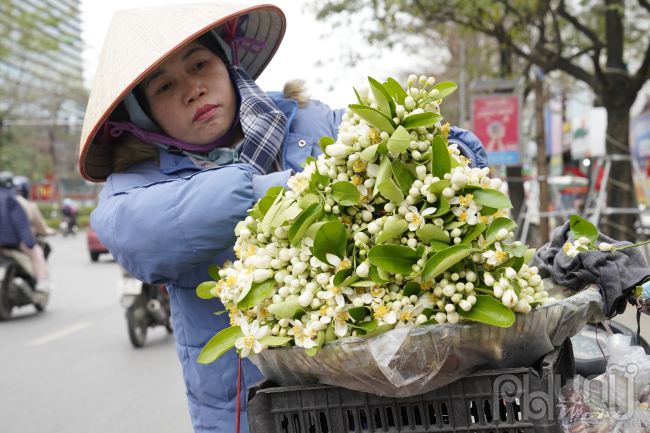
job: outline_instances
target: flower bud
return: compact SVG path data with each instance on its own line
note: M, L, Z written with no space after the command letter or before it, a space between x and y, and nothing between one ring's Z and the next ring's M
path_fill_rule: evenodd
M314 298L314 294L311 290L307 290L302 294L300 295L299 300L299 304L304 307L306 307L310 305Z
M451 313L455 312L455 306L452 304L446 304L444 308L448 315ZM448 318L449 320L449 317Z
M435 83L435 78L433 77L429 77L426 82L426 86L433 86Z
M483 276L483 279L486 285L491 287L494 285L495 281L491 274L490 274L486 272Z
M360 96L362 100L366 100L368 98L369 92L370 90L368 85L364 84L365 85L360 86L358 90Z
M418 325L419 325L427 321L428 319L425 315L421 314L417 317L415 324Z
M542 281L542 277L537 274L532 276L529 278L528 283L530 286L535 286L539 285Z
M409 110L413 109L414 105L415 107L415 102L413 98L414 97L408 96L405 99L405 107Z
M369 274L369 266L364 262L357 267L356 272L359 277L364 278L368 276Z
M504 293L504 292L503 288L499 285L496 285L493 287L494 291L494 295L495 297L501 299Z
M468 311L472 308L472 304L467 300L461 300L459 304L460 308L464 310L464 311Z
M507 289L503 295L502 299L502 303L506 306L510 308L514 307L519 301L519 300L516 294L513 289Z
M476 273L470 270L466 272L466 276L465 277L467 281L473 283L477 280L477 276Z
M455 324L459 323L460 319L460 315L456 312L455 311L450 313L447 316L447 321L451 324Z
M512 280L517 277L517 273L513 268L509 267L507 268L506 269L506 277Z
M451 183L460 187L462 187L466 186L469 180L467 176L463 173L456 172L452 174L451 179Z
M416 171L418 179L423 180L425 179L427 174L426 167L423 165L416 167Z
M270 270L266 269L258 269L253 272L253 281L256 283L262 282L267 280L268 279L272 276L272 272Z
M417 80L418 79L416 75L412 74L408 77L407 83L408 87L411 87Z
M602 251L607 252L612 251L613 246L612 245L608 243L603 242L599 244L599 249Z
M442 192L442 195L446 198L448 199L454 196L455 196L455 192L453 189L449 188L444 188Z
M579 240L578 240L581 245L586 245L590 244L591 241L586 237L582 236L584 237L580 237Z
M497 237L500 239L505 239L507 236L509 232L505 229L500 229L497 234Z

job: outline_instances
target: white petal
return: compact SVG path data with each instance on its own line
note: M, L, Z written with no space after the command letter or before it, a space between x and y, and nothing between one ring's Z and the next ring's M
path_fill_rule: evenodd
M265 325L257 330L257 331L254 335L256 340L261 338L267 335L269 327Z
M250 334L255 336L259 329L259 323L256 319L255 321L253 321L249 329L249 332Z
M236 340L235 345L235 346L238 350L243 348L244 346L244 339L243 337Z
M352 288L348 287L342 287L341 290L343 294L347 295L351 295L355 293L355 292Z
M362 300L365 304L369 304L373 301L373 297L371 293L364 293L361 298L362 298Z
M396 319L395 314L391 312L392 313L387 314L385 318L385 322L390 325L394 324L396 323Z
M418 209L414 206L410 206L409 205L408 210L419 215Z
M409 223L409 230L411 231L415 231L419 229L420 227L420 226L413 223Z
M432 214L436 212L437 208L433 207L428 207L430 208L426 208L421 214L421 216L424 216Z
M247 336L251 333L249 331L249 327L246 321L242 321L241 326L242 333L246 336Z
M255 353L259 353L262 351L263 347L263 346L259 341L255 341L253 344L252 349Z
M466 218L466 222L470 225L475 225L478 223L478 219L476 216L472 215L471 215Z
M338 268L339 267L341 263L341 259L333 254L327 253L326 256L327 261L333 266L334 266Z
M342 294L338 294L337 296L336 294L336 301L338 306L342 307L345 305L345 301L343 296Z
M348 328L346 322L339 321L335 321L335 334L339 336L340 337L344 337L347 332Z
M303 346L305 349L309 349L314 347L316 344L314 341L309 338L305 338L303 341Z
M246 347L245 347L241 349L241 357L243 358L247 357L250 353L250 349Z
M366 169L369 176L373 177L377 177L379 165L377 164L368 164Z
M368 195L368 191L366 187L362 184L358 185L355 185L362 196L366 196Z
M306 237L305 239L304 237L304 242L307 246L312 247L313 247L314 240L312 238Z

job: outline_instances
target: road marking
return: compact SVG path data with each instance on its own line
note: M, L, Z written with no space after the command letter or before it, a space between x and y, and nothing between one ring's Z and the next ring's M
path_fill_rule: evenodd
M35 346L43 344L60 338L86 328L93 324L86 322L85 323L81 323L48 335L39 339L27 343L27 346Z

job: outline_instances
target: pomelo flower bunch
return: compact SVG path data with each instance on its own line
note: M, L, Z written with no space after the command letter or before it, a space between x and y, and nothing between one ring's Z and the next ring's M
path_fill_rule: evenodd
M369 77L369 84L356 90L357 102L346 109L336 140L326 136L318 142L324 154L306 159L303 171L290 178L288 188L272 187L236 228L236 262L209 269L215 281L203 283L196 291L201 298L220 297L232 326L220 332L205 347L198 362L210 362L235 345L243 357L265 350L269 346L300 346L312 357L324 343L351 336L369 338L395 328L477 321L508 328L514 321L514 312L527 314L537 305L552 302L535 267L526 266L535 251L511 239L516 225L507 215L512 206L507 196L498 191L502 180L489 177L490 169L476 167L458 144L448 142L450 126L441 122L440 107L444 97L456 90L456 84L445 82L435 85L435 78L410 76L405 89L391 77L383 84Z

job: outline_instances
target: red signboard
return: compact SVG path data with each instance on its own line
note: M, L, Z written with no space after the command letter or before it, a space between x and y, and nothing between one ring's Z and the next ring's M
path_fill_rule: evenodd
M37 184L31 186L31 199L35 201L57 201L56 188L51 184Z
M472 98L471 116L472 124L472 132L481 140L488 154L488 164L493 165L519 165L520 122L521 96L516 94L502 95L476 96Z

